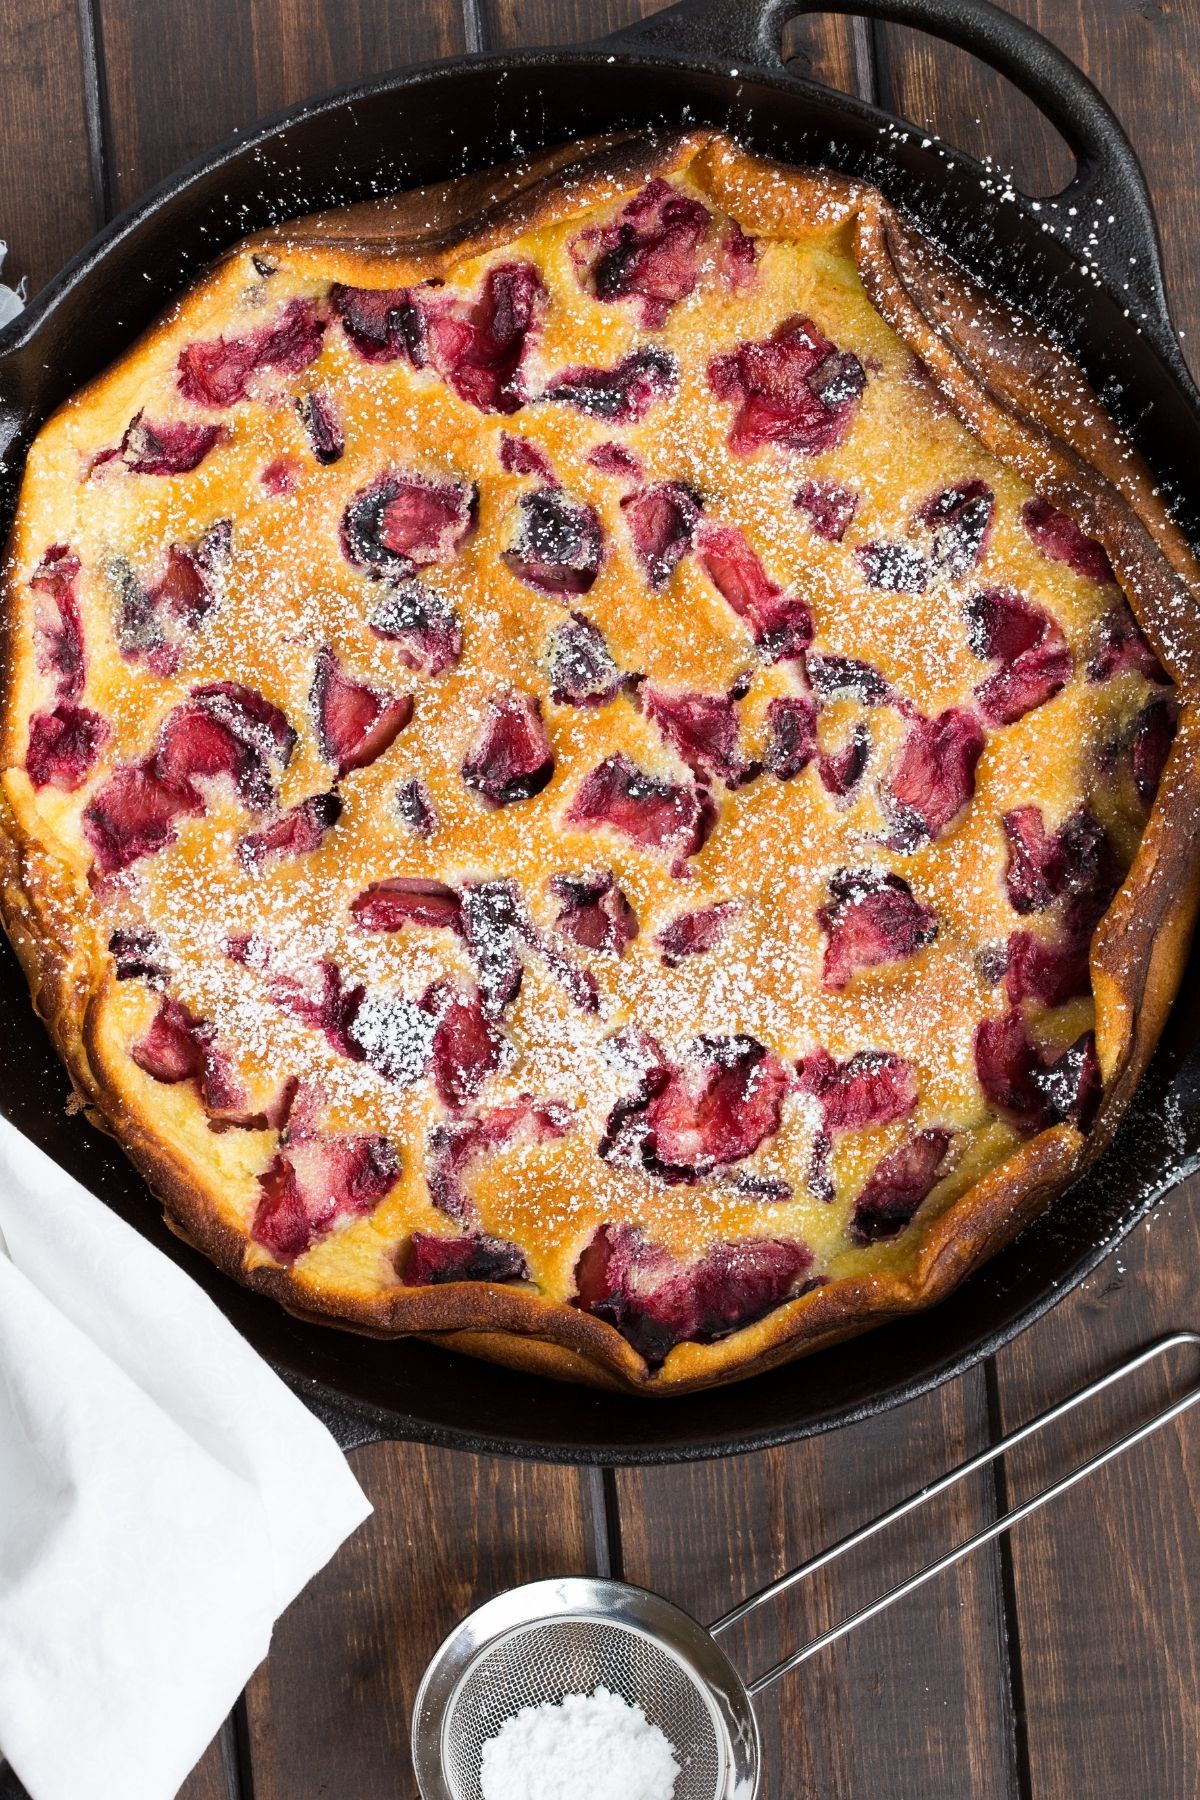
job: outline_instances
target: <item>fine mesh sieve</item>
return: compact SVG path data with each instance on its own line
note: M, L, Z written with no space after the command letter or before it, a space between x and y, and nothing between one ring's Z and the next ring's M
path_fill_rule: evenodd
M466 1800L482 1800L479 1776L482 1746L519 1707L559 1701L569 1693L591 1693L602 1686L637 1706L669 1739L680 1767L675 1800L709 1800L722 1789L727 1759L722 1728L685 1662L651 1635L608 1619L568 1617L515 1630L484 1651L471 1666L446 1709L442 1753L452 1793Z
M706 1629L677 1606L648 1591L609 1579L563 1578L513 1588L476 1610L445 1640L426 1671L415 1703L412 1732L414 1766L424 1800L481 1800L481 1748L520 1707L559 1702L568 1693L591 1693L602 1686L638 1707L668 1737L680 1768L672 1800L752 1800L757 1784L759 1740L750 1697L742 1678Z
M1193 1387L1135 1429L749 1682L745 1680L715 1640L767 1602L1158 1357L1184 1347L1200 1350L1200 1334L1181 1330L1157 1342L742 1602L707 1629L659 1595L610 1579L568 1578L531 1583L505 1592L474 1611L444 1641L426 1670L413 1711L412 1756L423 1800L481 1800L482 1747L516 1711L604 1687L635 1705L665 1733L681 1767L671 1800L753 1800L759 1789L760 1748L751 1700L769 1684L1132 1447L1200 1400L1200 1386Z

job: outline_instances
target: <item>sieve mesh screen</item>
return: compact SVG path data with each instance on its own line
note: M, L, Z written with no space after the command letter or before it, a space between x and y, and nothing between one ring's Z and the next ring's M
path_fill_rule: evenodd
M591 1693L601 1685L638 1707L668 1738L680 1767L672 1800L712 1800L721 1792L727 1766L724 1744L705 1693L682 1660L647 1635L623 1625L590 1618L559 1617L520 1628L486 1647L466 1671L447 1708L442 1731L443 1771L454 1800L483 1800L480 1779L483 1746L519 1708L559 1702L569 1693Z

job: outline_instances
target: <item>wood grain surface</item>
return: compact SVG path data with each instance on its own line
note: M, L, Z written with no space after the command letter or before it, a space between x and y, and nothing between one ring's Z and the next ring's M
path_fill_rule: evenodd
M81 10L74 0L36 0L35 4L6 0L0 12L0 82L4 127L0 137L0 234L10 247L5 280L25 278L32 293L93 234L102 221L101 172L89 136L89 114L94 96L93 44L81 29Z
M114 173L113 200L122 205L226 136L309 96L411 62L455 54L467 47L463 16L455 0L420 0L414 5L391 0L333 0L324 6L315 0L127 0L99 0L99 33L107 80L106 135Z
M236 1719L231 1717L208 1749L180 1792L179 1800L239 1800L240 1777Z
M889 1800L951 1800L1012 1790L1015 1745L998 1559L984 1555L813 1660L766 1692L758 1708L771 1795L887 1796ZM625 1576L663 1592L706 1621L923 1485L933 1467L960 1461L988 1442L985 1383L981 1372L886 1417L808 1443L722 1464L625 1472L619 1477ZM995 1486L985 1474L947 1496L917 1525L903 1522L788 1598L724 1642L746 1675L757 1674L926 1561L934 1548L965 1537L993 1516Z
M1178 1191L1093 1278L989 1366L911 1406L815 1442L724 1463L617 1475L534 1467L409 1445L372 1446L353 1459L377 1511L278 1624L270 1656L182 1793L190 1800L413 1800L407 1720L420 1669L445 1630L476 1602L514 1582L556 1572L622 1570L707 1618L1153 1336L1197 1319L1199 1185ZM1193 1418L764 1695L767 1800L1200 1800L1200 1423ZM0 0L4 130L0 143L0 229L11 246L6 274L38 286L118 207L226 135L304 96L410 61L458 52L595 38L655 9L641 0ZM1009 0L1091 74L1127 125L1155 190L1177 323L1200 336L1200 268L1191 252L1200 204L1200 4L1195 0ZM1045 191L1069 173L1070 156L1025 100L970 58L911 31L816 15L788 28L785 51L808 71L1011 167L1029 191ZM733 1641L739 1661L754 1671L1055 1473L1196 1373L1158 1371L1118 1405L970 1485ZM19 1792L0 1770L3 1800Z
M373 1517L288 1611L278 1626L271 1655L252 1681L246 1695L247 1742L252 1763L254 1800L297 1800L298 1796L369 1797L415 1793L408 1750L408 1722L421 1673L443 1637L466 1612L508 1585L562 1573L596 1573L587 1477L578 1471L387 1444L364 1450L355 1459L356 1471L376 1509Z
M1009 1552L1018 1636L1015 1645L1031 1794L1120 1794L1118 1779L1135 1771L1143 1795L1200 1795L1200 1581L1197 1577L1200 1504L1200 1421L1192 1413L1013 1533ZM1007 1429L1142 1345L1183 1324L1196 1325L1195 1186L1189 1194L1171 1198L1087 1284L996 1360L999 1415ZM1008 1485L1014 1503L1149 1413L1200 1374L1197 1358L1183 1357L1146 1373L1114 1404L1101 1406L1047 1443L1025 1446L1008 1461Z

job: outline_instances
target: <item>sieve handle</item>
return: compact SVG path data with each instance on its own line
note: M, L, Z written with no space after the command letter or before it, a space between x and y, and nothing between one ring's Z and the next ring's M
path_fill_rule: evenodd
M1109 1373L1087 1385L849 1535L755 1593L710 1627L716 1637L773 1599L983 1467L1159 1357L1182 1347L1200 1348L1200 1333L1179 1330L1144 1349ZM747 1684L750 1695L756 1695L786 1673L967 1556L974 1549L989 1542L1137 1444L1200 1401L1198 1384L1139 1426L1027 1500L814 1639Z

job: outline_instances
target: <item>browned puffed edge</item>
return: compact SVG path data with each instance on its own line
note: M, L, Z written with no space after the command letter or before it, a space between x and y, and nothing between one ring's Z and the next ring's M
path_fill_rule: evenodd
M1144 460L1120 438L1075 365L1025 318L1000 306L912 230L879 195L868 195L855 221L859 272L877 310L918 355L955 411L988 448L1052 503L1072 513L1107 551L1140 624L1175 681L1180 710L1176 739L1131 869L1092 942L1091 968L1106 1103L1091 1136L1109 1129L1149 1059L1182 974L1200 892L1200 762L1200 570L1182 533L1171 519Z
M389 258L406 265L416 260L445 263L483 254L525 233L616 198L649 179L679 172L718 135L709 131L656 133L612 133L558 146L502 166L380 199L287 222L234 247L233 256L258 253L269 262L273 250L285 252L290 268L310 266L323 275L333 268L350 280L359 272L378 286Z
M94 1026L100 1002L73 966L44 870L7 806L0 807L0 906L42 1015L90 1112L115 1132L166 1208L169 1223L228 1273L304 1317L378 1336L417 1333L525 1370L651 1395L671 1395L746 1377L938 1300L1039 1213L1105 1146L1148 1060L1180 980L1200 889L1195 854L1200 816L1200 723L1196 717L1195 654L1200 573L1140 458L1123 444L1073 363L1026 321L1000 308L909 227L875 190L827 173L787 169L750 156L715 133L651 140L627 138L559 149L529 163L352 212L363 239L347 244L348 219L334 214L280 228L243 249L277 244L345 277L461 260L652 177L679 172L690 165L746 230L768 235L777 225L737 203L740 177L764 174L855 216L854 246L861 278L877 309L923 362L955 411L988 448L1051 500L1077 516L1109 552L1144 629L1176 678L1183 706L1179 732L1134 863L1094 940L1091 966L1106 1092L1088 1137L1065 1125L1037 1134L956 1201L924 1234L910 1275L867 1275L818 1287L713 1345L679 1344L654 1372L612 1326L519 1286L479 1283L393 1289L367 1301L299 1282L285 1268L243 1268L243 1235L218 1219L192 1169L122 1103L101 1070Z

